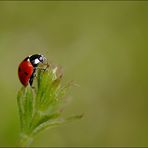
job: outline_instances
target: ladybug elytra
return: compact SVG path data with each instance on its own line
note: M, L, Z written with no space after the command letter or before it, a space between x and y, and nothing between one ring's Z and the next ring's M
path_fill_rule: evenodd
M30 86L32 86L33 80L35 76L36 70L38 66L40 63L44 63L46 60L46 59L43 55L39 54L36 54L29 56L24 59L20 64L18 70L18 75L20 80L22 84L22 85L27 86L29 82Z

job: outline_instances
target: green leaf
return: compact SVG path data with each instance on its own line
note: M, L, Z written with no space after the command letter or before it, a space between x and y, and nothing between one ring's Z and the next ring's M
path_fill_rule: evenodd
M38 133L46 129L52 128L58 126L62 124L64 124L71 121L78 119L81 119L83 117L82 113L81 115L77 115L69 117L66 119L61 118L52 120L48 120L47 122L44 122L38 126L38 127L33 130L32 135L34 136Z
M51 121L53 120L45 122L41 124L33 130L32 135L33 137L40 132L48 128L50 128L61 125L61 124L65 123L64 120L58 119L59 120L55 120Z
M34 115L31 126L32 130L33 130L39 126L41 124L50 120L52 120L58 118L60 115L60 113L56 113L48 115L49 114L45 114L41 112L38 112Z
M27 132L25 133L29 132L29 129L30 123L32 119L33 111L33 92L31 87L29 86L27 87L22 87L20 91L18 93L17 99L19 111L20 120L22 132Z
M21 99L23 95L24 91L25 88L23 86L18 92L17 97L17 101L19 113L20 120L21 130L21 131L25 130L23 128L24 120L23 116L24 112L23 114L24 111L24 108L22 103L22 99Z

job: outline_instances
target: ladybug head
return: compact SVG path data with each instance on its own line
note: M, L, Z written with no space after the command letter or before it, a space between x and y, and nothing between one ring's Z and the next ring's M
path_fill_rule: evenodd
M48 60L42 55L40 54L35 54L29 57L29 59L30 61L34 67L37 67L39 63L43 63Z

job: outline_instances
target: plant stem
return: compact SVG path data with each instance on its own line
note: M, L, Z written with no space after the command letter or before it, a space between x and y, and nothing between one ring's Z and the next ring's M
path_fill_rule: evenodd
M33 137L30 136L25 134L21 134L20 137L19 146L22 147L29 147L33 140Z

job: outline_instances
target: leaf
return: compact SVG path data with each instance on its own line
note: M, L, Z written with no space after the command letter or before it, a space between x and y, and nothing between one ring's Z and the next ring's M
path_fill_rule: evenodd
M30 86L26 87L22 87L20 91L18 92L17 99L19 111L20 120L22 132L29 132L29 128L33 113L33 94L32 90Z
M20 123L21 129L23 132L23 118L24 120L23 116L24 108L22 103L22 99L21 99L23 95L24 91L24 87L22 87L18 92L17 97L17 101L19 113Z
M25 116L25 120L26 124L28 130L27 130L29 133L29 129L32 118L33 112L33 98L34 100L33 96L33 92L31 87L29 85L28 88L27 86L25 90L24 101L24 109L25 113L24 111Z
M82 115L76 115L74 116L68 117L67 119L59 118L61 119L51 120L50 120L41 124L36 128L33 130L32 135L33 136L34 136L38 133L48 128L50 128L58 126L62 124L64 124L70 121L77 120L75 119L80 119L84 116Z
M74 120L83 118L84 114L79 114L81 115L75 115L71 116L66 119L68 121L73 121Z
M37 127L43 123L48 121L51 120L58 118L60 115L60 113L49 114L51 115L41 113L37 112L39 113L36 113L33 119L31 126L32 130L33 130Z
M42 102L45 102L43 101L48 99L48 98L47 96L49 91L51 87L52 79L51 72L49 71L39 71L38 76L39 76L38 81L38 91L36 97L36 107L41 109L42 106L43 109L46 108L46 104L45 103L43 107Z

